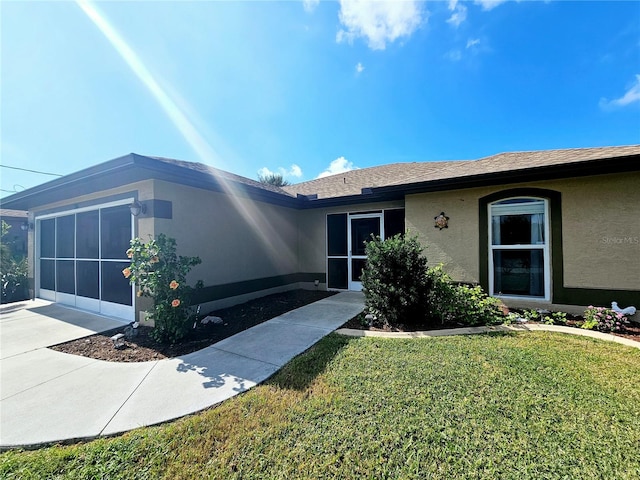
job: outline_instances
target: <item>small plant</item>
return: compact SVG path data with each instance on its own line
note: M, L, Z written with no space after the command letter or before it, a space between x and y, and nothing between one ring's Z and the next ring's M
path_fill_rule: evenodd
M530 310L523 310L522 317L528 321L540 322L544 324L551 325L566 325L567 321L567 314L564 312L550 312L543 310L528 309Z
M549 316L545 316L545 323L556 325L566 325L567 321L567 314L564 312L553 312L549 318Z
M584 314L584 322L581 328L588 329L593 329L605 332L617 332L623 329L629 322L628 318L624 315L609 308L589 306Z
M510 325L520 323L527 320L518 314L514 312L510 312L505 316L503 324L504 323L506 325Z
M383 241L378 237L373 237L366 245L367 263L361 278L367 311L387 324L415 324L423 321L427 318L428 296L427 258L422 255L422 247L416 238L410 238L399 234Z
M183 339L189 332L196 313L190 308L190 300L193 290L186 282L186 277L192 267L201 263L201 258L195 257L177 256L176 251L176 240L161 234L155 239L145 243L138 238L131 240L131 246L126 253L131 260L131 265L123 270L123 275L133 284L137 285L137 296L153 298L154 304L152 310L146 314L153 318L155 326L151 333L156 340L163 343L175 343ZM202 286L200 282L195 286Z

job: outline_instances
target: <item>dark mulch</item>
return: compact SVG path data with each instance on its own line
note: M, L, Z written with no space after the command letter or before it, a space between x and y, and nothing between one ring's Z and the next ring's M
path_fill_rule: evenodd
M151 327L137 327L138 335L127 341L124 349L116 350L111 339L113 335L123 332L124 327L119 328L50 347L54 350L66 353L84 356L96 359L117 362L137 362L150 361L184 355L199 350L284 313L332 295L336 292L298 290L294 290L262 297L242 304L212 312L207 314L223 318L223 324L208 323L204 325L199 322L188 338L178 344L172 345L159 344L150 335ZM199 317L204 318L206 314Z

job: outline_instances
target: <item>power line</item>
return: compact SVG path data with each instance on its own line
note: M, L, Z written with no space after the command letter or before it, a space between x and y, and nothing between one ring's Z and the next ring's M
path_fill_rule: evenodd
M64 175L59 174L40 171L11 166L5 165L0 165L0 167L3 167L11 169L23 171L40 174L45 175L56 176L61 177Z

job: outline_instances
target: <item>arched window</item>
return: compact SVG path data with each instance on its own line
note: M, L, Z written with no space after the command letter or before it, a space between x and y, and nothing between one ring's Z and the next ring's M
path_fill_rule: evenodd
M550 281L548 203L544 198L518 197L499 201L489 204L489 280L490 294L498 296L513 296L550 300Z

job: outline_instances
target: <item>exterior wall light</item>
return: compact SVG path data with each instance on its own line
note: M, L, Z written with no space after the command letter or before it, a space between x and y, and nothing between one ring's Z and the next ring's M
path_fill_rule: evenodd
M33 223L29 222L25 222L19 226L22 231L26 231L33 230L34 226Z
M139 202L139 201L136 200L129 206L131 214L136 217L142 213L142 214L146 213L146 205Z

